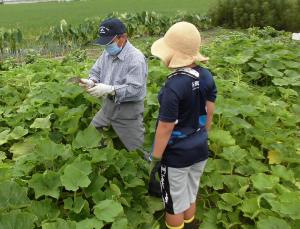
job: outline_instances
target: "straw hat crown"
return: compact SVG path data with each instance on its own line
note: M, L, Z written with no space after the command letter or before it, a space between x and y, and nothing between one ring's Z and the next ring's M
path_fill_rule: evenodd
M186 53L184 54L191 55L197 55L198 53L201 42L201 39L200 34L196 27L192 24L187 22L180 22L175 24L171 27L169 29L166 33L164 37L165 43L171 48L179 52Z
M202 56L199 52L201 41L201 37L199 32L197 28L193 24L186 22L178 22L170 27L166 33L164 37L154 42L151 48L151 53L155 56L159 57L163 61L167 67L174 68L184 67L194 63L196 61L205 61L209 58Z

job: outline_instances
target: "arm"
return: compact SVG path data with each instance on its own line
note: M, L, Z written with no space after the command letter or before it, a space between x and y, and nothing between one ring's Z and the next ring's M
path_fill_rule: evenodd
M156 131L154 144L153 151L153 157L156 158L160 159L161 158L169 140L172 132L174 128L175 124L176 123L174 123L159 121Z
M101 81L101 73L103 53L97 60L91 69L89 75L88 79L91 80L95 83L100 83Z
M162 96L160 100L159 121L156 130L153 151L153 158L161 158L164 152L170 138L173 130L175 126L175 123L178 118L179 100L180 102L180 100L177 94L171 89L167 87L165 87L163 91Z
M128 72L126 74L125 79L126 77L126 81L124 84L120 85L114 85L115 91L115 98L116 102L130 101L132 99L136 99L134 98L138 97L144 93L146 82L147 69L144 59L143 60L143 61L139 60L135 60L131 61Z
M209 73L207 80L207 86L208 84L206 95L207 93L206 102L206 106L207 118L205 128L209 131L211 127L213 118L213 114L215 109L215 102L217 95L217 89L212 75Z
M205 128L209 131L211 127L213 116L214 111L215 107L215 103L210 101L206 101L206 102L207 118Z

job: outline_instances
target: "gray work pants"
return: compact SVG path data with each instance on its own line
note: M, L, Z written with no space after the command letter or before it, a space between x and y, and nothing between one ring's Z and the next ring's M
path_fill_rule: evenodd
M145 131L143 123L144 101L129 102L118 104L107 98L106 97L104 104L100 110L96 114L91 123L98 129L100 128L107 127L111 125L118 136L122 142L129 151L141 148L144 142L144 133Z

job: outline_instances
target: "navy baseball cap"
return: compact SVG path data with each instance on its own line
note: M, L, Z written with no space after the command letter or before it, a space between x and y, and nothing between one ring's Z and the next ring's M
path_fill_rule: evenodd
M98 44L102 45L106 45L111 42L116 35L120 35L126 33L126 28L124 24L118 19L115 18L111 18L104 21L100 24L98 33L100 37L96 42Z

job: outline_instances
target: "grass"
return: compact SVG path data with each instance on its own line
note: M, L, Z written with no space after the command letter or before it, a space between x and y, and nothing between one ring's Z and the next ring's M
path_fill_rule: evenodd
M68 23L75 24L82 22L85 18L99 16L104 16L112 12L130 12L151 11L155 11L166 14L173 15L179 10L183 11L194 12L201 14L205 14L208 10L217 0L167 0L125 0L121 1L103 0L87 0L85 1L61 2L40 3L5 5L0 5L0 27L11 28L19 28L26 34L37 34L48 30L51 25L54 25L59 23L61 19L65 19Z

